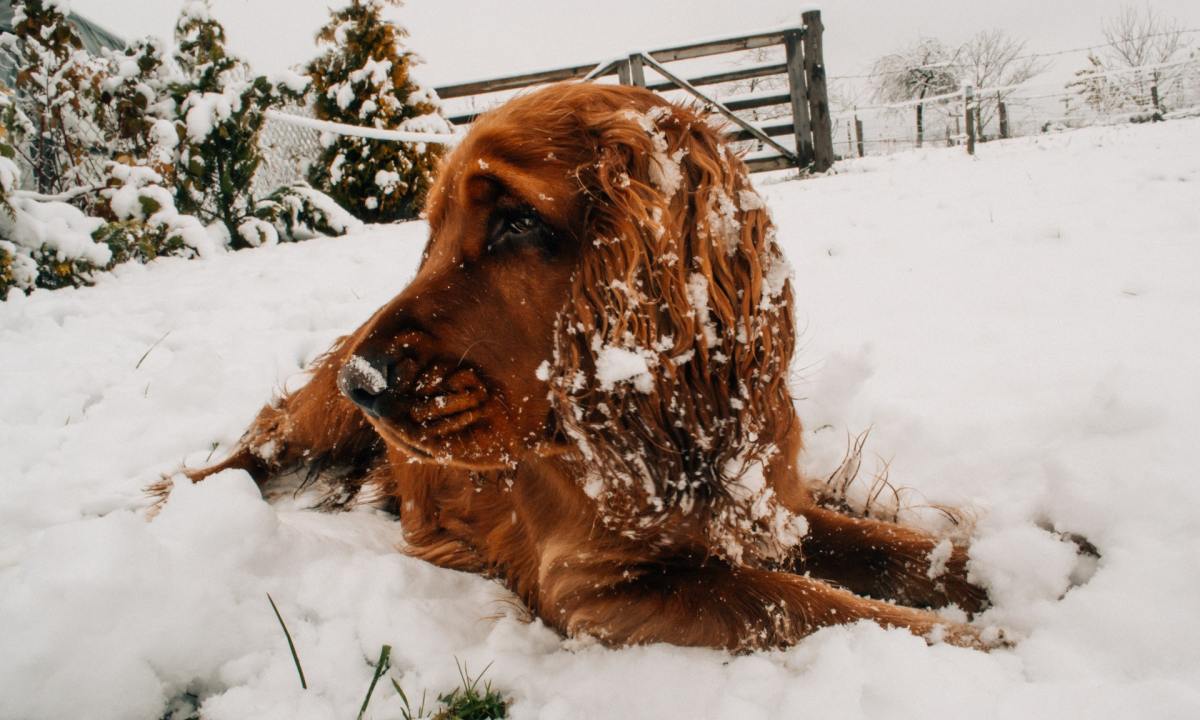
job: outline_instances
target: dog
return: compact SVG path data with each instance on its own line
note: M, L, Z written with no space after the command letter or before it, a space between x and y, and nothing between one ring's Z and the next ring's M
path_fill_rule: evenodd
M847 514L822 503L797 466L802 427L786 382L795 344L792 281L764 202L750 184L745 164L703 113L639 88L569 82L531 91L480 117L443 164L425 205L430 235L417 275L405 289L315 363L308 384L264 407L228 459L188 475L193 482L230 467L248 471L259 483L296 469L335 478L353 491L370 487L398 512L408 553L437 565L497 577L548 625L567 636L589 636L613 646L659 642L742 651L790 646L821 627L866 619L928 638L977 648L993 644L974 626L944 619L929 609L953 604L970 612L984 607L987 595L967 580L965 550L915 529Z

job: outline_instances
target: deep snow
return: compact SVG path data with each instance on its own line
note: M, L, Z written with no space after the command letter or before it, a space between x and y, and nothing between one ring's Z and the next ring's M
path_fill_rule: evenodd
M426 229L419 223L190 261L170 259L122 268L90 289L37 293L0 304L0 718L158 718L171 700L193 692L208 718L344 718L356 715L382 643L393 645L393 675L412 697L453 688L458 657L513 697L513 718L1200 717L1200 532L1194 452L1200 412L1200 119L1156 126L1104 128L982 146L974 160L958 150L935 150L841 164L837 175L803 182L758 179L794 268L802 348L795 366L795 390L807 430L806 468L822 476L838 463L850 434L873 428L867 451L889 462L891 481L908 487L909 521L935 524L932 502L964 507L977 516L972 566L997 603L982 621L1006 626L1020 642L989 654L938 645L866 623L823 630L791 650L742 656L662 646L613 650L560 638L522 615L499 584L406 558L393 550L400 528L387 517L364 509L336 516L311 512L289 494L266 504L245 474L229 473L178 491L156 521L143 520L141 488L166 472L221 456L273 391L302 382L301 368L400 289L413 272ZM288 621L311 688L301 692L287 647L264 594L270 591ZM1085 534L1103 554L1093 568L1044 527ZM391 685L381 682L370 705L372 718L401 717Z

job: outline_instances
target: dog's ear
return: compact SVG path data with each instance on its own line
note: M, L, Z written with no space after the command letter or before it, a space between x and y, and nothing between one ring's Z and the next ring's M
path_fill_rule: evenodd
M581 239L581 260L568 306L557 322L552 398L558 420L586 460L587 492L602 501L611 515L647 517L647 508L666 511L710 508L714 499L728 497L750 468L766 461L796 421L786 378L794 344L790 271L775 243L765 204L749 184L745 166L700 115L683 107L661 105L613 111L586 120L595 159L576 170L589 207Z

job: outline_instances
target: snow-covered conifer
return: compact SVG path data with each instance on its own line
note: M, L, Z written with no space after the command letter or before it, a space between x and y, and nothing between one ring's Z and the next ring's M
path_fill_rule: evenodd
M284 73L276 77L254 76L246 64L225 51L223 27L212 16L208 0L192 0L185 3L176 30L177 48L176 59L186 75L186 81L177 87L178 119L176 124L180 139L179 161L176 170L176 202L180 211L197 216L207 224L222 223L234 248L252 246L271 240L262 236L260 221L253 216L254 203L251 194L254 176L262 160L259 137L269 109L284 102L302 97L309 81L294 73Z
M398 0L351 0L350 4L335 11L316 37L325 51L307 67L315 93L315 112L319 119L364 126L426 132L451 132L451 126L440 113L436 93L416 83L410 69L419 59L402 45L407 33L401 26L382 17L387 6L400 4ZM310 171L309 180L360 218L370 222L390 221L417 216L443 150L442 146L382 141L326 134L323 138L325 149Z

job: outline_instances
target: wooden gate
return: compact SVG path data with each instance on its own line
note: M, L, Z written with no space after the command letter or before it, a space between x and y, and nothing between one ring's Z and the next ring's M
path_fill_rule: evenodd
M821 173L832 165L834 159L822 43L823 28L819 11L804 12L799 26L645 52L602 63L576 66L439 87L435 89L442 99L469 98L572 79L596 79L615 75L621 84L641 86L656 91L683 90L712 111L722 114L731 123L730 140L759 142L761 150L746 157L751 172L791 168ZM670 69L669 63L783 45L785 62L768 63L686 78ZM786 86L776 91L752 94L721 103L699 88L718 84L786 75ZM738 115L739 111L774 108L787 110L781 118L758 124ZM450 116L455 125L468 125L481 110ZM789 136L795 140L791 147L774 139ZM647 70L659 77L647 83Z

